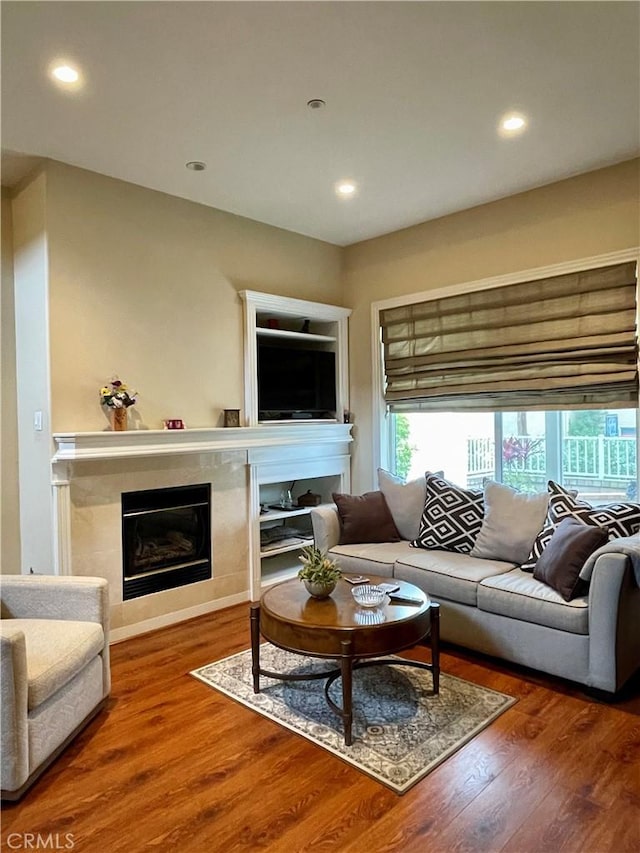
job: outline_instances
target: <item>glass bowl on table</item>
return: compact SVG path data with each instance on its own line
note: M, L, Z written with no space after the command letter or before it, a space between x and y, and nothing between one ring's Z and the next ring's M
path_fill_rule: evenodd
M368 608L373 608L381 606L386 601L386 592L377 585L367 584L355 586L351 591L354 600L358 606Z

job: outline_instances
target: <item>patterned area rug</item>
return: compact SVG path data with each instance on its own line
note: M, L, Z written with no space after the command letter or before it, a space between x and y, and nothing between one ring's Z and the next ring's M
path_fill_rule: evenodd
M324 693L324 680L300 682L276 680L260 676L260 694L252 693L251 654L249 650L194 670L191 675L252 709L303 736L386 785L401 795L517 701L511 697L441 672L439 696L432 695L432 675L428 670L388 665L355 670L353 674L353 744L349 747L344 744L341 719L327 705ZM263 669L281 673L325 672L333 667L330 661L309 658L286 652L266 643L261 646L260 664ZM341 681L339 677L330 690L331 699L341 706Z

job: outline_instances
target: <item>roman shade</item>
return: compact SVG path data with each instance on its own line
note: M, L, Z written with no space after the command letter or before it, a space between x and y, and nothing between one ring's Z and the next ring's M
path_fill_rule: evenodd
M385 399L390 411L502 411L630 407L638 405L638 366L636 288L636 262L615 265L386 309L380 313L384 349Z

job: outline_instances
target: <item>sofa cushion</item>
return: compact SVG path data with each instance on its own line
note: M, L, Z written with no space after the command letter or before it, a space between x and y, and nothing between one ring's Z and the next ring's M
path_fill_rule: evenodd
M564 601L559 593L521 569L517 567L510 572L482 580L478 586L478 609L515 619L577 634L588 635L588 601L586 597L578 597L569 602Z
M350 495L333 493L332 497L337 507L340 520L340 544L379 543L398 541L400 537L383 494L379 490L361 495Z
M477 605L477 596L478 582L485 578L505 573L514 567L513 563L475 558L468 555L445 551L411 549L407 554L398 556L393 575L399 579L413 583L435 598L443 597L449 600L473 606Z
M483 515L483 492L479 490L471 490L465 489L433 474L426 473L426 496L418 536L412 543L415 548L443 550L469 554L482 525Z
M364 543L344 545L336 545L330 549L329 555L336 560L341 570L358 574L392 577L395 560L414 550L406 540L392 543Z
M92 622L45 619L11 619L12 626L17 627L24 633L26 650L28 686L28 709L31 710L39 706L69 681L94 657L102 651L105 641L102 625Z
M503 560L519 564L526 560L538 533L544 525L549 502L549 495L547 491L538 494L520 492L504 484L488 481L484 488L484 520L470 555L487 559Z
M596 550L608 541L608 532L606 528L587 525L571 516L562 520L555 529L543 553L537 562L533 572L534 578L543 582L558 592L566 602L577 596L587 584L578 577L586 560Z

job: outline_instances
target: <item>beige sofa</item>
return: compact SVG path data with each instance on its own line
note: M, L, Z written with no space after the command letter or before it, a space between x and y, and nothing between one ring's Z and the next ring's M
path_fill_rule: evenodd
M105 704L110 690L109 649L109 613L108 584L102 578L4 575L0 583L1 605L0 637L1 719L1 799L17 800Z
M329 553L345 572L398 578L415 584L440 603L442 639L480 652L499 657L612 694L619 690L640 665L640 559L634 560L634 551L640 552L640 538L609 543L586 567L584 578L589 580L588 593L567 602L558 593L511 562L474 557L466 554L412 547L407 540L388 542L339 545L341 527L337 507L330 505L313 508L311 514L316 545Z

